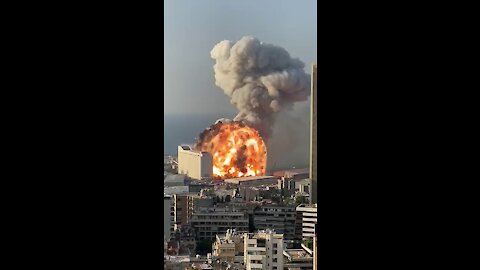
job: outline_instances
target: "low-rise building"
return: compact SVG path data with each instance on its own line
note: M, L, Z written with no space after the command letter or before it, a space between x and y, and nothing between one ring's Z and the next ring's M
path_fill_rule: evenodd
M284 268L290 270L312 270L313 266L313 258L312 256L307 250L303 249L287 249L283 251L284 257Z
M212 246L213 255L214 259L219 259L222 261L226 261L233 262L236 256L243 256L244 249L243 234L229 229L225 234L217 235L215 241Z

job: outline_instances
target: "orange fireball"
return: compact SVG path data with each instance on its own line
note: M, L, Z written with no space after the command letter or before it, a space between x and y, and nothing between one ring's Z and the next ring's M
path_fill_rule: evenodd
M209 128L200 134L200 137L196 144L196 150L209 152L212 156L213 160L213 173L214 177L223 179L239 177L265 175L266 169L266 146L258 131L248 126L242 122L234 121L236 122L219 122Z

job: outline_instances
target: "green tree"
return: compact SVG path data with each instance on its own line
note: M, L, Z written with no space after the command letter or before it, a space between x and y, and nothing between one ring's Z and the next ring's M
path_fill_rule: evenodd
M305 240L304 239L303 244L309 248L310 249L314 248L313 247L313 241L311 240Z

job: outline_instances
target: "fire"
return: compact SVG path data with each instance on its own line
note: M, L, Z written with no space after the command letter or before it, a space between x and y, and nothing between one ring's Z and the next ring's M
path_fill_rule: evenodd
M202 151L208 152L212 155L213 161L213 173L214 177L223 179L228 178L264 175L266 171L266 146L258 131L248 126L242 122L219 122L203 132L196 144L196 149Z

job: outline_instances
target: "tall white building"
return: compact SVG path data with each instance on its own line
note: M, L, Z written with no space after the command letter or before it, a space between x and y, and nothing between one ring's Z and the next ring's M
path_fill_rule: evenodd
M315 226L317 223L317 205L311 205L301 204L296 207L297 216L296 221L296 235L297 239L304 239L313 240L315 232Z
M172 218L171 213L172 201L170 195L164 195L164 214L163 212L164 218L164 240L170 240L171 234L171 228L173 216Z
M284 270L283 239L283 234L277 234L273 231L267 230L265 231L260 231L256 233L244 233L244 263L246 270Z
M211 155L207 152L202 152L193 150L190 146L178 146L178 173L186 175L191 178L199 180L212 177L213 173L213 160Z

